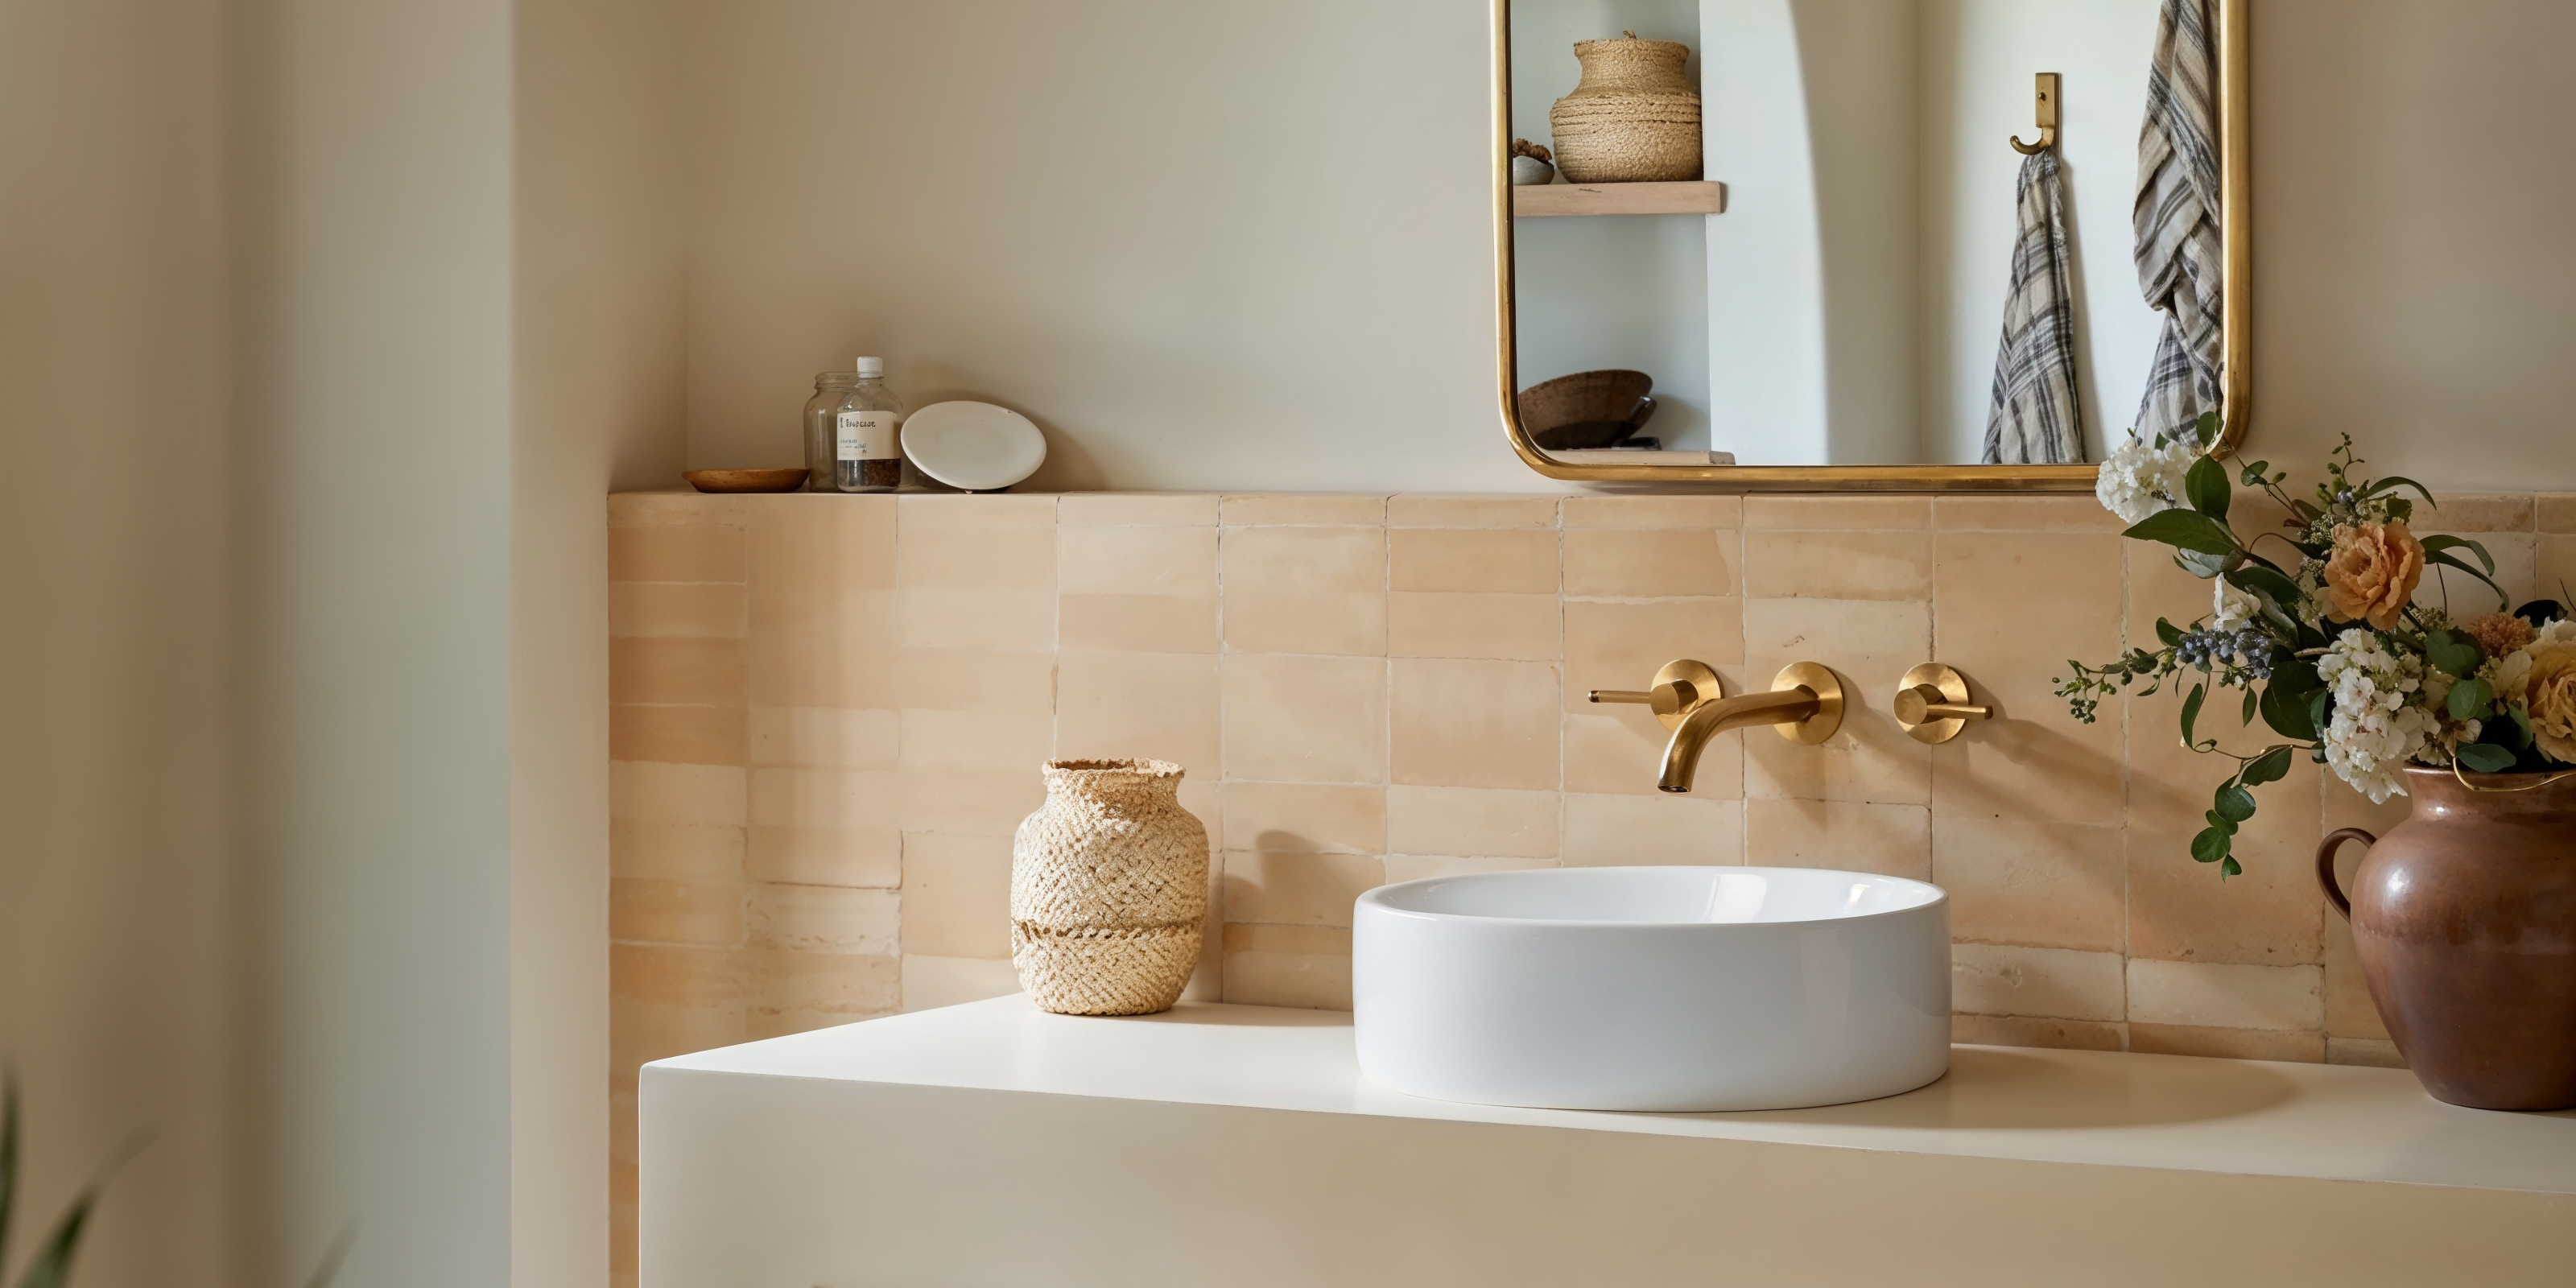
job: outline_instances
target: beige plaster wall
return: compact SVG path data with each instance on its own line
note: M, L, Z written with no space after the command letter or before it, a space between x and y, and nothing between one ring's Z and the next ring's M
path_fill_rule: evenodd
M76 1279L87 1288L241 1283L251 1136L244 1119L241 854L232 837L236 706L228 685L241 580L234 497L232 170L226 7L217 0L28 0L0 7L0 445L15 482L0 509L0 667L9 695L0 726L0 1057L24 1078L26 1153L13 1256L22 1259L83 1183L144 1132L149 1142L117 1174L94 1221Z
M1477 3L1202 5L1146 0L1104 3L725 0L691 5L690 461L705 466L795 461L795 415L816 371L883 351L899 391L915 401L975 396L1016 406L1057 434L1044 487L1547 490L1496 446L1484 148L1485 7ZM2575 250L2560 227L2576 178L2553 159L2576 120L2561 66L2576 41L2576 10L2552 0L2254 0L2258 451L2284 461L2314 459L2348 429L2388 466L2452 486L2576 488L2576 455L2562 448L2576 394Z

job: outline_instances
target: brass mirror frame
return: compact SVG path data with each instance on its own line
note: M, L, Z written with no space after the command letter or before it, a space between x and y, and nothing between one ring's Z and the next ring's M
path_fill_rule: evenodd
M1696 485L1714 491L1997 491L2014 492L2091 491L2098 475L2096 465L1987 466L1983 465L1763 466L1580 464L1556 460L1537 444L1519 418L1513 186L1510 181L1512 130L1510 0L1492 0L1492 139L1499 391L1502 419L1512 447L1526 465L1548 478L1593 483ZM2247 72L2249 0L2218 0L2222 162L2222 235L2225 243L2223 342L2226 365L2223 420L2214 455L2225 457L2243 443L2251 423L2251 296L2250 143Z

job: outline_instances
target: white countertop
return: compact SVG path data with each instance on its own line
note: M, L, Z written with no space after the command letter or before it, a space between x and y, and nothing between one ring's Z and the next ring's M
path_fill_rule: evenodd
M2433 1101L2404 1070L2058 1050L1956 1046L1948 1077L1916 1092L1871 1102L1804 1110L1675 1115L1499 1108L1420 1099L1376 1087L1357 1072L1348 1013L1191 1003L1159 1016L1109 1019L1046 1015L1018 994L658 1061L659 1069L1631 1133L2027 1161L2576 1194L2576 1113L2516 1114L2468 1110Z

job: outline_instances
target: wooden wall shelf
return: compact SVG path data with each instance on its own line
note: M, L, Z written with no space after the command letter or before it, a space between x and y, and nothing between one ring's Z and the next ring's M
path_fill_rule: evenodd
M1516 186L1512 188L1514 213L1518 217L1556 217L1612 215L1719 214L1726 209L1727 185L1714 181L1563 184Z

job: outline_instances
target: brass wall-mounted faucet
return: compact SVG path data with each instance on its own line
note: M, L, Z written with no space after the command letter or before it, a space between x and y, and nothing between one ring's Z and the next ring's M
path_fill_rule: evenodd
M1956 737L1968 721L1990 719L1994 713L1992 706L1969 704L1970 691L1964 676L1944 663L1924 663L1909 670L1902 679L1892 704L1893 713L1910 738L1926 744L1940 744Z
M1684 658L1667 664L1657 674L1651 691L1594 690L1588 695L1591 702L1648 705L1671 732L1657 787L1664 792L1683 793L1691 791L1700 757L1709 739L1729 729L1768 724L1789 740L1812 745L1824 743L1838 730L1843 711L1843 692L1838 679L1828 668L1812 663L1796 663L1777 673L1773 691L1726 699L1721 678L1704 663Z

